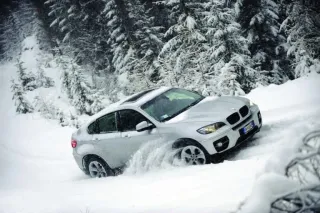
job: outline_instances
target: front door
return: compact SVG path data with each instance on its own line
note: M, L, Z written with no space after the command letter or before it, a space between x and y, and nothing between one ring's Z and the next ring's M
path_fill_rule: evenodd
M121 132L121 136L123 139L121 143L122 143L122 145L126 151L124 154L124 161L126 158L127 162L137 150L145 143L160 139L160 136L156 128L154 128L151 130L147 130L140 132L136 131L136 125L143 121L147 121L147 122L151 123L150 121L137 111L129 109L125 109L127 110L122 110L118 111L118 115L120 120L119 124L119 128Z

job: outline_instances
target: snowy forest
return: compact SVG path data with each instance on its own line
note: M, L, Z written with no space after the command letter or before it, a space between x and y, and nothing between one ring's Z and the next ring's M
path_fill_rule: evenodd
M25 95L40 88L49 88L58 83L46 75L48 70L55 68L60 69L60 87L62 99L75 109L72 113L68 112L68 118L72 120L79 115L92 115L108 105L124 97L148 88L163 86L180 87L196 91L204 95L243 95L262 85L281 84L312 72L320 73L320 0L167 0L163 1L151 0L24 0L1 2L0 27L0 61L14 60L17 65L18 82L12 82L12 86L17 112L24 113L39 111L49 118L53 117L64 123L66 114L56 102L50 102L36 95L31 100ZM25 51L34 48L22 44L31 37L35 38L38 47L36 71L30 71L21 58Z

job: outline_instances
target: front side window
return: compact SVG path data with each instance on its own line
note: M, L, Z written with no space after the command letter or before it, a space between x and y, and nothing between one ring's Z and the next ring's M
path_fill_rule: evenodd
M197 93L182 89L174 88L163 93L141 106L142 109L158 121L163 122L169 120L174 117L191 107L195 105L205 98Z
M107 133L116 132L117 130L115 113L111 113L99 118L98 118L95 122L90 125L89 124L88 130L89 134L103 134Z
M121 131L135 131L136 129L136 125L142 122L143 121L148 121L143 115L138 112L134 110L129 110L123 110L119 111L120 123L120 127Z

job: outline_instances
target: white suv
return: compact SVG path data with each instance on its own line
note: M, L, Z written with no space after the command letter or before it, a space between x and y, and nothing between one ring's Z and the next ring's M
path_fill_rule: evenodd
M179 157L187 164L194 165L210 163L212 158L236 146L251 137L261 129L262 119L258 106L252 103L247 98L226 96L217 98L211 97L206 98L196 93L184 89L163 87L162 88L144 91L112 105L92 117L90 121L75 132L72 136L73 155L78 165L84 172L92 177L104 177L113 174L114 169L123 167L142 144L159 139L173 142L173 149L180 148Z

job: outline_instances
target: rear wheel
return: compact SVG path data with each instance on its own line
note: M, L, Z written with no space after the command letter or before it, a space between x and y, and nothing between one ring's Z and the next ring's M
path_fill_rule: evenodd
M92 157L87 160L87 164L86 167L90 176L90 177L95 178L100 178L110 176L111 174L109 166L101 159L97 157Z

